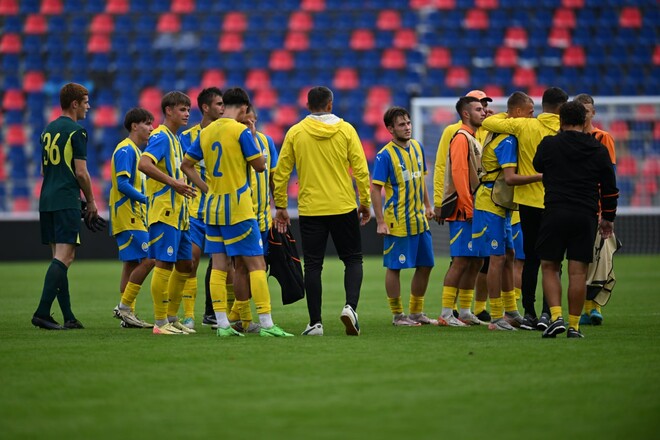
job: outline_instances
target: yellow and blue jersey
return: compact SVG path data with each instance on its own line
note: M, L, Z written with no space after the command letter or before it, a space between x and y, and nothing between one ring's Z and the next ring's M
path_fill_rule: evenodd
M199 220L204 221L204 208L206 200L206 194L198 190L197 193L197 197L188 200L188 210L191 216ZM188 151L193 143L197 140L202 129L200 123L183 132L180 137L181 146L184 154ZM195 164L195 168L203 181L206 182L206 171L205 162L202 160Z
M486 173L481 179L482 184L480 185L475 198L475 209L490 212L504 218L507 212L506 208L496 205L492 200L492 192L493 184L499 174L503 168L515 168L518 164L518 143L516 137L508 134L498 134L492 141L485 145L482 152L482 168Z
M272 216L270 202L270 179L271 173L275 171L278 159L278 154L273 139L269 136L257 131L255 138L257 145L261 150L266 159L266 170L258 174L254 169L250 169L251 175L252 201L258 224L261 232L269 231L272 221Z
M170 186L147 177L146 184L146 194L148 198L148 208L147 217L149 226L161 222L181 230L189 230L189 218L186 199L183 195L179 194ZM151 133L143 154L151 158L160 171L177 180L182 179L184 176L180 169L183 156L181 145L177 136L170 131L165 125L161 125Z
M141 153L138 147L130 138L126 138L117 145L113 153L111 161L111 186L109 200L111 235L115 235L123 231L134 230L147 231L146 222L146 200L144 184L144 175L137 169ZM122 187L122 178L127 179L128 187Z
M386 199L384 206L384 216L391 235L403 237L420 234L429 229L428 221L425 216L424 195L426 190L424 177L427 172L423 147L420 143L412 138L405 149L392 142L389 143L380 150L376 157L372 182L385 187Z
M205 209L206 213L205 224L210 225L233 225L242 221L256 218L252 203L252 193L250 189L250 178L248 162L261 156L262 152L256 144L251 132L246 126L230 118L219 118L201 131L197 141L192 144L186 155L187 159L197 162L203 159L207 167L207 183L209 187Z

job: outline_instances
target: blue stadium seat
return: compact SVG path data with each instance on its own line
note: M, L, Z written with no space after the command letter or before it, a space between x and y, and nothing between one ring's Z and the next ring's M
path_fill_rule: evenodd
M8 33L21 33L23 30L23 21L19 15L13 16L6 16L3 24L1 28L3 34Z
M99 13L104 12L105 8L105 0L87 0L84 2L82 2L84 7L84 11L91 14L95 14ZM80 9L77 11L76 12L80 12Z
M4 113L4 122L7 126L15 124L21 124L23 121L23 112L19 110L9 110Z
M63 12L68 13L79 13L84 10L84 8L86 1L82 0L63 0Z
M21 14L38 13L40 9L40 0L22 0L18 2L19 4L19 10Z

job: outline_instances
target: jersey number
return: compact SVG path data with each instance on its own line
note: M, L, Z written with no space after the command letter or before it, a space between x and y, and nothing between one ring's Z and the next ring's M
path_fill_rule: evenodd
M222 147L220 143L218 142L214 142L211 147L213 151L217 150L218 151L217 155L217 159L213 170L213 175L216 177L221 177L224 175L223 174L220 170L220 161L222 154Z
M60 151L57 142L60 136L60 133L57 133L51 140L51 133L45 133L43 136L45 144L44 148L45 152L43 159L43 164L46 165L50 164L55 165L59 164L61 159Z

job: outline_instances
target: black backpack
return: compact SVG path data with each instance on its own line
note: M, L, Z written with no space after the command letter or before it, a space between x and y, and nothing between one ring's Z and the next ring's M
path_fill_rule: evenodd
M287 226L287 232L283 234L277 231L276 227L272 227L269 232L268 236L269 248L266 260L269 267L269 275L275 277L281 286L283 305L291 304L303 298L305 294L303 273L300 258L296 246L296 241L293 236L292 231Z

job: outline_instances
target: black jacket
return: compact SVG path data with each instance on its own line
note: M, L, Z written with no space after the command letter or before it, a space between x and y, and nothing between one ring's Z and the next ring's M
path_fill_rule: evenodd
M618 192L614 170L606 148L592 137L585 133L574 131L565 131L553 136L545 137L539 145L533 161L533 166L539 173L543 173L543 182L545 189L545 208L559 207L596 215L599 209L599 200L602 211L602 217L607 220L613 221L616 215Z

